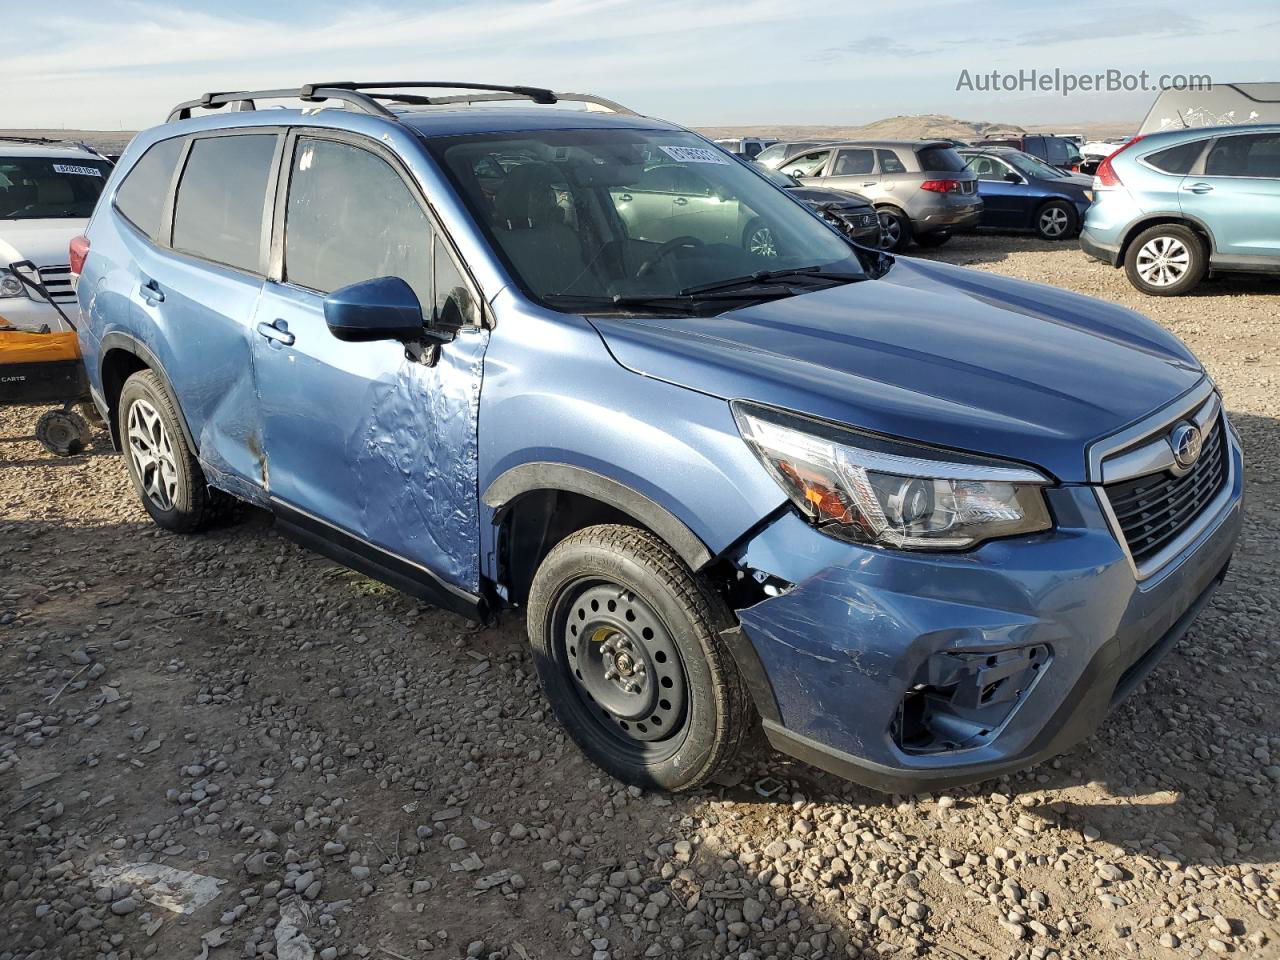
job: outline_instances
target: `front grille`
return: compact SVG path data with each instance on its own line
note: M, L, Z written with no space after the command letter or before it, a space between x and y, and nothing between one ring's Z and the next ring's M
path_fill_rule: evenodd
M51 299L59 303L73 302L77 297L74 289L69 265L41 266L38 271L41 281L47 290Z
M1228 460L1221 415L1206 435L1199 459L1187 473L1178 477L1167 471L1109 484L1104 489L1135 564L1140 566L1158 554L1196 520L1225 484L1228 471Z

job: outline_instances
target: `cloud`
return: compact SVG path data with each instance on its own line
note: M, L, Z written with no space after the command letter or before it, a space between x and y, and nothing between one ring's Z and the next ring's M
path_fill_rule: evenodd
M1257 25L1276 16L1271 1L1252 0L1195 20L1139 2L1117 8L1087 1L1032 14L1022 1L992 0L982 12L956 17L952 0L896 0L877 30L860 5L833 4L825 10L798 9L792 0L489 0L334 0L232 0L190 11L160 0L66 0L48 10L19 5L4 15L11 35L41 38L39 43L10 44L0 65L5 125L139 128L159 121L173 104L212 90L282 87L333 79L436 78L528 84L601 93L646 112L688 123L849 122L908 112L965 113L978 104L954 90L959 69L1060 68L1080 72L1111 68L1265 75L1273 60L1273 34ZM1101 103L1077 99L1085 116ZM1010 122L1036 121L1034 116L1001 115ZM1206 26L1217 32L1214 44L1202 42Z

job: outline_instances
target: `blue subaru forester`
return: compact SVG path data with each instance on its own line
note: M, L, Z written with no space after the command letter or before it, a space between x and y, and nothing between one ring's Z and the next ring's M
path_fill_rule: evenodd
M93 392L148 513L166 530L198 531L237 499L271 510L281 531L413 595L481 620L504 608L523 609L541 681L559 718L592 761L629 783L684 790L712 779L758 723L776 748L858 782L899 792L972 781L1037 762L1084 738L1184 632L1223 578L1241 525L1242 453L1211 379L1178 339L1134 312L1053 288L859 248L771 182L693 133L596 98L525 87L342 83L204 96L131 142L72 256L83 320L80 337ZM301 98L304 109L256 109L256 100ZM764 224L774 241L767 251L746 242Z

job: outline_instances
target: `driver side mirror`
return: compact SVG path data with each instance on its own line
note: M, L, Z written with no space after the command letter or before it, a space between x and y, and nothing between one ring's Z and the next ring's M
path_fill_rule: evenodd
M398 277L380 277L351 284L334 291L325 298L323 306L326 325L337 339L349 342L364 342L384 340L421 341L425 334L422 307L416 295L407 282Z
M1012 172L1007 172L1003 179L1008 182L1017 184L1022 183L1022 179L1019 174Z

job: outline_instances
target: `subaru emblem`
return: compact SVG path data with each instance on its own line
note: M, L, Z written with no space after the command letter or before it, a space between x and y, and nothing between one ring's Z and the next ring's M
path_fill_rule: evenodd
M1200 429L1192 423L1181 423L1170 433L1169 440L1177 465L1183 469L1190 468L1197 460L1201 452L1203 439Z

